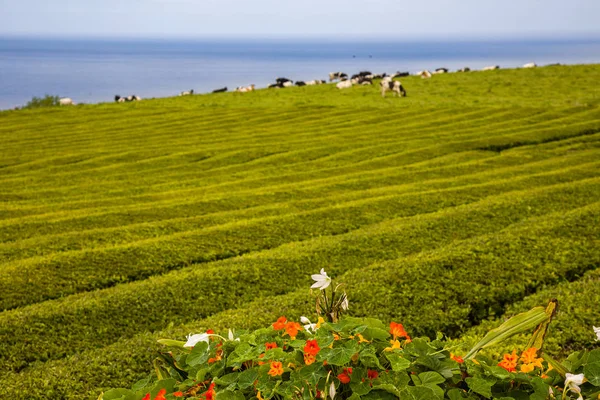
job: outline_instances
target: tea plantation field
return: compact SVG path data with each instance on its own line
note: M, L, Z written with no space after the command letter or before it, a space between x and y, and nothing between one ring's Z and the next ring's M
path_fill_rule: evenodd
M355 87L341 92L332 85L148 100L138 102L0 112L0 399L96 399L103 389L128 386L150 373L158 338L181 338L207 329L258 328L280 317L312 316L311 275L323 268L348 290L351 314L402 322L412 336L443 334L472 341L509 316L557 297L561 309L548 338L548 351L558 357L574 349L599 347L591 326L600 324L600 73L600 64L440 75L428 80L412 77L402 79L408 98L381 97L377 87Z

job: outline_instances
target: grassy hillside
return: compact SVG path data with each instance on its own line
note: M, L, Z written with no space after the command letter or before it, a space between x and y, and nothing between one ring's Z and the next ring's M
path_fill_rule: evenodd
M177 337L208 328L259 327L284 314L292 318L311 313L310 274L324 268L348 287L351 313L404 322L411 335L435 335L436 331L473 341L501 319L556 297L564 307L553 327L550 349L557 356L571 349L597 346L590 325L600 325L599 291L600 275L600 64L440 75L428 80L412 77L402 79L408 98L381 97L377 87L356 87L341 92L333 85L158 99L139 102L0 112L0 399L95 399L103 388L129 385L149 373L158 337Z

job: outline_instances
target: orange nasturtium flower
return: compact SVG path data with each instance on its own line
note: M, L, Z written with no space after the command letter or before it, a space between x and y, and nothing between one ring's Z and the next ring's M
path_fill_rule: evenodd
M543 368L542 361L544 360L541 358L537 358L537 349L532 347L532 348L526 350L521 354L520 361L524 363L521 367L521 372L527 373L533 371L535 367Z
M461 357L452 353L450 354L450 358L460 364L462 364L464 363L464 359Z
M289 322L285 324L285 330L286 332L291 338L293 340L295 339L299 331L303 329L302 325L301 325L297 322Z
M268 371L268 375L275 377L283 374L283 367L281 362L275 361L270 363L270 370Z
M274 349L278 347L276 342L267 342L265 345L266 350L269 350Z
M272 325L275 330L279 330L284 329L287 322L287 321L286 317L282 316L278 318L276 322L272 324Z
M402 324L391 322L390 325L390 333L393 335L393 339L401 338L403 337L410 341L410 337L407 333Z
M307 341L304 347L304 360L306 365L310 365L316 361L316 356L320 349L318 345L317 340L307 340Z
M503 368L509 372L516 372L516 367L518 359L518 357L516 353L516 350L513 350L512 354L504 354L503 360L497 365Z
M179 391L175 392L173 394L174 397L183 397L183 392Z

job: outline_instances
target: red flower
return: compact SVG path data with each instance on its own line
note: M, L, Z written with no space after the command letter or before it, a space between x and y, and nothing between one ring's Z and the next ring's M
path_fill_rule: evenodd
M316 355L320 350L319 346L318 345L317 340L307 340L305 345L304 348L304 354Z
M214 330L210 329L209 328L206 332L206 334L213 334L215 333Z
M276 322L272 324L272 325L275 330L279 330L284 329L287 319L283 316L282 316L278 318Z
M203 394L200 396L205 398L205 400L215 400L216 396L216 393L214 389L215 383L211 383L208 390Z
M274 349L278 347L276 342L268 342L265 344L266 350L269 350Z
M373 380L373 379L377 379L379 374L378 373L377 371L368 369L367 373L368 379Z
M154 400L165 400L166 389L162 388L164 389L160 389L160 390L157 394L157 395Z
M516 367L518 359L519 358L516 353L516 350L513 350L512 354L504 354L503 360L499 363L497 365L503 368L509 372L516 372Z
M352 369L351 367L349 368L344 368L342 373L338 374L337 376L340 381L342 384L346 384L350 382L351 379L350 376L352 373Z
M183 397L183 392L179 391L175 392L173 394L174 397Z
M462 364L464 363L464 359L461 357L457 355L455 355L451 353L450 358L460 364Z
M150 393L147 393L143 398L142 400L151 400L151 398Z
M311 354L306 353L305 355L304 353L304 361L306 365L310 365L316 361L316 356Z

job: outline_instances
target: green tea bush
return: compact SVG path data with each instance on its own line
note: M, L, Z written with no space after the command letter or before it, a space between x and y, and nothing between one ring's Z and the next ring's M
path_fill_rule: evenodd
M55 107L60 105L59 100L59 96L46 95L43 97L34 97L23 106L22 105L22 109L31 109L49 107Z

